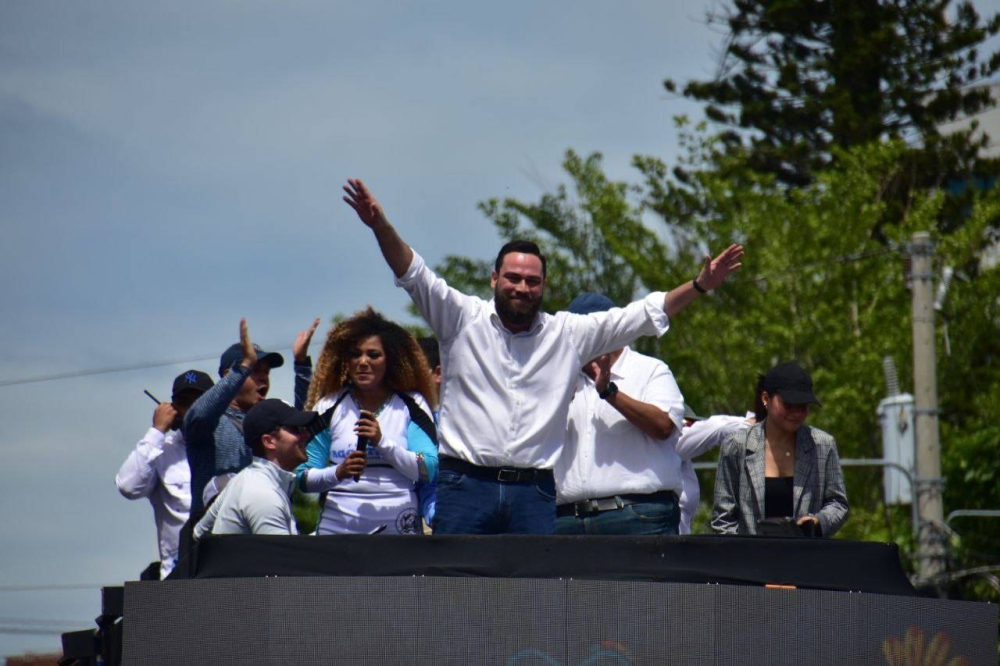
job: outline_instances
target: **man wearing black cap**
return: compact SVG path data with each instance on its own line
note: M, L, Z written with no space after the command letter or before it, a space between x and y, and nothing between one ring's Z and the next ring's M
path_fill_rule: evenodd
M153 508L158 538L160 559L160 577L165 578L174 568L178 555L180 530L188 518L191 503L190 474L184 438L179 429L186 413L196 399L214 386L212 380L206 373L190 369L174 379L171 402L160 403L154 411L153 424L123 464L116 477L116 484L121 494L128 499L148 498Z
M188 457L191 471L192 515L196 517L203 511L205 505L221 491L230 478L251 463L251 450L245 445L242 431L244 416L254 405L268 397L270 369L283 366L284 360L280 354L263 350L251 342L245 318L240 322L240 342L229 347L221 356L219 371L221 380L192 406L185 417L183 429L188 445ZM309 329L300 333L293 347L295 362L295 394L297 407L302 407L311 377L311 361L307 355L308 345L319 322L317 318Z
M577 389L569 409L566 442L554 468L557 496L556 535L669 535L678 533L680 516L679 497L682 488L681 465L675 446L683 425L684 403L682 394L668 366L658 359L638 353L626 346L588 361L578 378ZM567 308L570 313L584 315L608 311L616 306L603 294L585 293L576 297Z
M253 452L253 462L230 481L193 530L196 539L206 534L256 534L293 535L298 533L292 512L290 497L296 480L294 469L307 460L305 446L311 437L309 428L318 417L317 413L300 411L277 399L267 399L258 403L248 411L243 422L243 432L246 444Z

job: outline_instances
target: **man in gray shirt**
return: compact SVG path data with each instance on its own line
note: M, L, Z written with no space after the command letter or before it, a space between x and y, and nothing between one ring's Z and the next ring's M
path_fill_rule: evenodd
M297 466L306 461L305 447L311 436L310 428L319 416L314 412L300 411L278 399L268 399L260 402L248 411L243 422L243 432L246 444L254 454L252 463L233 478L194 528L195 539L207 534L298 534L292 511L290 497L296 478L294 471Z

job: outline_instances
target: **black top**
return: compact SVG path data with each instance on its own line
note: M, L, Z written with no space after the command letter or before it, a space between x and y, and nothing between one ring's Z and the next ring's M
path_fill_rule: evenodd
M793 508L793 476L785 477L765 477L765 488L764 505L766 518L773 518L794 517Z

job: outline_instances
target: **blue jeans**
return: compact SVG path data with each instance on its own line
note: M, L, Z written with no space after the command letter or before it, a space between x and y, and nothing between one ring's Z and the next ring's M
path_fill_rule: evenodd
M465 474L452 470L440 470L437 479L437 500L433 528L435 534L467 535L508 534L553 534L555 520L555 486L551 477L538 482L506 483L491 479Z
M680 512L678 503L673 501L656 502L631 504L620 509L614 509L588 515L583 517L565 516L556 519L555 534L563 535L677 535L679 531Z

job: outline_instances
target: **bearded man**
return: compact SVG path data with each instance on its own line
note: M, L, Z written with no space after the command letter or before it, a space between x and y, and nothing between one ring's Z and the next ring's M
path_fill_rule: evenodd
M442 370L439 434L440 451L436 514L433 523L434 534L552 534L556 520L553 468L565 441L568 406L574 394L579 369L591 359L625 346L640 335L661 335L669 327L669 317L706 292L722 284L725 278L740 267L744 248L734 244L713 260L707 256L699 276L668 293L656 292L623 308L585 315L541 312L547 264L536 243L515 240L500 248L491 276L494 298L488 301L461 293L445 284L398 235L375 198L360 180L348 180L345 200L375 235L384 258L439 340Z

